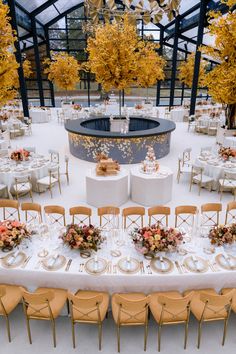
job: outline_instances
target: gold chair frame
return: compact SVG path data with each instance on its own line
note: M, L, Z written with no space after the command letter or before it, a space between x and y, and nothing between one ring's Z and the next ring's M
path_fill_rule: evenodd
M76 221L77 218L78 220L77 224L78 223L80 225L85 225L88 220L88 224L91 224L92 209L87 207L81 206L70 207L69 212L70 216L72 216L72 223L73 225Z
M106 206L102 207L99 207L97 210L97 211L99 218L99 223L100 227L104 228L108 227L111 223L111 221L109 217L111 215L117 216L119 219L120 213L120 208L112 206Z
M194 219L196 215L198 210L196 206L188 205L184 205L182 206L177 206L175 209L175 227L179 227L184 224L188 224L187 225L192 227L194 223ZM180 219L180 223L179 224L178 219ZM187 216L182 216L182 215L186 215ZM191 221L188 220L191 218Z
M37 219L40 224L42 221L42 209L40 204L34 203L22 203L21 206L21 210L25 212L25 218L26 222L31 222ZM36 216L36 218L33 212L37 213Z
M128 208L124 208L122 212L123 220L123 225L124 229L128 229L132 226L135 226L139 228L141 227L142 229L143 225L144 218L145 212L145 208L143 207L126 207ZM137 217L134 219L131 217L133 216ZM127 219L129 222L128 227L127 224ZM140 221L140 225L139 223Z
M204 216L205 220L205 221L201 223L201 226L214 226L219 224L219 221L220 213L222 210L222 204L220 203L207 203L202 205L201 206L201 216ZM207 213L214 213L209 216L208 217ZM216 221L214 221L214 218L216 218Z
M235 213L236 211L236 201L234 201L229 203L228 202L227 206L225 218L225 224L229 223L229 217L231 218L230 221L231 219L230 223L234 223L236 222L236 212L235 215L233 215L231 211L234 210L235 210Z
M149 221L149 225L150 227L153 223L157 223L167 227L168 225L168 217L170 216L171 210L169 207L163 206L153 206L155 207L150 207L148 210ZM158 217L159 216L161 217Z
M50 223L51 225L56 224L58 224L62 226L66 226L65 212L65 208L60 206L54 205L48 205L50 206L45 206L44 209L45 214L50 218Z
M15 214L17 214L17 217L20 222L20 217L19 204L17 200L0 199L0 208L4 209L3 210L3 219L6 220L12 220L12 218L15 218ZM9 210L9 209L13 209L14 210ZM10 214L9 215L9 216L6 215Z

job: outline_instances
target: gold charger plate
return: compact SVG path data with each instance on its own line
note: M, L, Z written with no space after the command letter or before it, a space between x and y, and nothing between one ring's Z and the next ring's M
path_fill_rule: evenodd
M25 253L23 252L18 252L18 253L15 258L14 256L15 252L11 252L3 258L2 259L2 266L6 268L16 268L23 264L27 257ZM9 260L11 262L12 259L12 263L9 264Z
M130 260L128 263L127 257L123 257L125 258L121 258L118 262L117 265L119 269L122 273L129 274L133 274L139 272L140 268L140 263L137 259L133 258L130 258Z
M218 254L215 258L216 261L219 266L224 269L229 270L236 270L236 257L229 255L225 256L224 254Z
M44 269L50 271L55 271L60 269L65 266L66 262L66 258L62 255L58 255L57 257L50 255L52 256L50 256L46 258L41 262ZM53 261L54 259L54 263Z
M162 260L161 257L156 257L152 259L150 263L151 268L154 272L161 273L169 273L173 271L173 265L172 261L165 257L162 257ZM163 267L162 265L163 263Z
M107 262L106 260L102 258L98 258L97 261L98 262L95 262L95 258L90 258L85 264L84 268L87 273L93 275L99 275L105 272L107 268Z
M191 272L198 273L203 273L207 271L209 267L207 261L204 259L198 256L193 257L191 256L186 258L185 257L183 264L184 262L185 267Z

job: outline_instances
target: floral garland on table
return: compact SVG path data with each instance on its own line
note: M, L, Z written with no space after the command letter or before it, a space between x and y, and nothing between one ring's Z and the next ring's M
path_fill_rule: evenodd
M221 246L225 245L226 244L233 244L236 240L236 223L234 223L230 225L220 225L216 226L210 230L209 234L209 238L212 245Z
M181 244L183 240L183 236L181 232L174 228L165 228L158 223L151 226L144 227L140 229L136 228L135 230L131 232L131 236L136 248L140 253L144 254L162 252L172 251L176 251L177 247Z
M101 229L97 228L92 225L87 226L87 225L82 226L75 224L69 224L71 225L67 225L66 231L62 236L63 241L64 243L69 245L71 249L88 250L92 250L97 251L99 247L103 241L103 239L101 235Z
M29 151L22 149L18 149L20 150L16 150L12 152L10 158L15 161L20 161L27 160L29 158L30 154L30 152Z
M30 233L27 228L25 224L15 220L3 220L5 221L0 221L0 248L3 249L9 249L9 250L16 246L20 244L23 239L30 237Z
M221 157L222 158L226 161L231 157L236 157L236 150L231 148L221 147L218 152Z

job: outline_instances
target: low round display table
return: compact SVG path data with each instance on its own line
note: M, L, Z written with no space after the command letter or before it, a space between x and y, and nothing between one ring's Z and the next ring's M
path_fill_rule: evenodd
M90 170L86 177L86 195L87 203L93 206L98 207L110 205L115 206L119 206L127 202L128 198L128 172L125 170L121 170L117 175L113 176L97 176L95 170Z
M141 165L131 170L131 199L138 204L146 206L162 205L167 203L171 200L172 196L173 174L172 170L165 166L160 166L158 172L154 174L146 174L141 171Z

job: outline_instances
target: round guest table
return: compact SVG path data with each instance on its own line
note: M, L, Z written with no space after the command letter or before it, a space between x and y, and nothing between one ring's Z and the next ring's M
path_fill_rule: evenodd
M171 200L172 196L173 174L172 170L165 166L160 166L158 172L154 174L146 174L140 171L141 166L131 169L131 199L135 202L142 205L146 206L150 206L166 204Z
M49 118L47 110L40 109L36 109L34 108L29 110L30 118L32 119L32 123L45 123L49 122Z
M92 206L99 207L108 205L117 206L117 207L127 202L128 198L128 172L125 170L121 170L117 175L113 176L97 176L95 170L90 170L89 174L86 177L86 195L87 203Z

